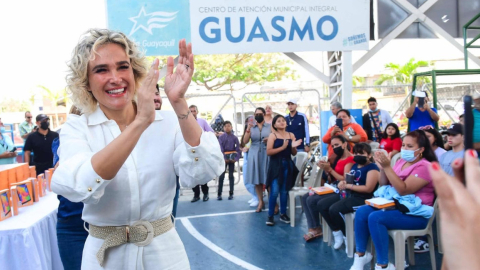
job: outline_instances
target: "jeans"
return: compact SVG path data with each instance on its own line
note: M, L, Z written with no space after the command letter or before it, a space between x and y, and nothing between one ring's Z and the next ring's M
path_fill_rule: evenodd
M176 212L178 204L179 196L179 191L180 187L179 182L179 178L180 177L176 176L176 193L174 198L173 203L172 213L173 217L176 217Z
M230 194L233 194L234 188L234 177L235 163L226 163L225 166L225 170L228 166L229 176L229 180ZM219 197L222 194L224 181L225 175L225 171L224 171L219 178L218 193Z
M388 264L389 238L388 231L393 229L412 230L425 229L428 223L428 219L417 216L406 215L397 210L388 210L384 211L365 205L358 209L355 216L355 232L356 250L360 253L365 253L369 237L371 236L377 255L377 264L383 265Z
M282 214L286 214L286 210L288 197L288 192L286 189L288 170L288 165L289 165L287 160L283 160L282 162L283 168L284 178L283 182L281 186L279 186L279 179L274 179L272 183L270 188L269 203L269 207L268 214L270 217L274 215L274 212L278 195L279 195L280 192L280 213Z
M84 228L84 222L81 218L81 215L75 215L65 218L59 218L57 222L57 242L59 250L60 255L64 269L74 270L78 269L79 270L81 269L82 255L86 239L87 239L88 233Z
M243 166L242 170L243 174L244 184L248 192L252 195L253 199L257 200L258 202L258 197L257 197L255 189L255 185L245 183L245 178L247 170L247 164L248 152L244 152L246 153L243 153L244 158L243 162Z
M322 201L320 207L320 212L322 216L330 227L332 231L336 231L341 230L344 236L346 235L345 228L345 223L342 215L345 214L354 212L354 207L360 206L365 204L365 198L355 197L351 197L339 200L338 200L333 196L328 199Z
M303 207L307 220L308 229L312 229L320 227L320 210L321 202L326 199L339 199L339 195L335 193L320 195L315 194L310 196L307 192L301 199Z

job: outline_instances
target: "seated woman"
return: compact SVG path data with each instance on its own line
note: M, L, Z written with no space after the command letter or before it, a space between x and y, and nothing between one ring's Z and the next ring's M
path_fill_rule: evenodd
M382 138L380 142L380 148L386 150L389 155L390 159L391 158L401 151L402 144L402 140L400 134L400 132L398 127L395 123L391 123L387 125L387 126L384 133L382 134Z
M342 136L334 136L331 140L331 145L336 155L336 158L331 166L329 162L321 161L317 164L324 172L329 173L330 183L345 180L345 173L350 171L354 163L352 154L347 149L347 140ZM303 236L307 242L321 236L322 234L319 217L321 201L330 197L340 198L338 194L334 193L323 195L312 194L310 197L309 192L302 197L302 204L306 215L309 232Z
M428 138L422 130L416 130L407 134L403 141L401 152L402 158L397 162L393 168L390 165L390 161L384 153L380 152L375 152L375 159L377 163L381 168L381 172L380 185L392 185L401 196L413 194L422 199L422 204L432 206L434 201L434 189L428 168L431 162L436 161L436 157L431 148ZM389 239L388 230L399 229L416 230L425 228L429 220L424 217L404 214L398 210L378 211L379 209L366 205L359 208L356 213L355 220L355 229L356 251L353 266L349 269L354 270L363 270L365 264L371 261L372 255L366 251L368 240L371 237L377 253L377 262L376 269L396 269L393 265L388 263Z
M342 199L338 196L330 196L322 200L318 203L321 214L333 232L334 238L334 248L339 249L344 241L346 242L345 225L342 214L352 213L360 206L365 204L365 200L373 197L373 193L379 182L380 174L378 166L373 161L371 146L366 143L358 143L353 148L353 159L354 163L349 174L354 175L353 184L347 184L345 180L339 181L338 188L341 190L350 190L350 197Z
M442 136L433 126L429 125L428 126L424 126L419 128L419 129L424 131L430 143L431 147L437 158L438 161L442 155L447 152L445 149L444 142Z
M347 141L351 150L355 143L362 142L366 142L368 138L367 134L362 127L358 124L351 122L351 116L349 110L342 109L337 112L337 119L342 119L343 130L342 130L336 125L331 127L326 133L322 139L325 144L331 144L331 139L335 136L340 135L344 137ZM333 153L333 148L331 145L328 149L328 156L331 156Z

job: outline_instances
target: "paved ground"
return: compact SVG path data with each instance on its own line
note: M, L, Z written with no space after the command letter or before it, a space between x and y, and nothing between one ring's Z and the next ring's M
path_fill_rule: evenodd
M242 183L235 186L235 199L228 202L228 187L226 182L223 201L216 201L216 188L210 188L210 200L206 202L200 201L193 203L189 202L194 194L190 191L184 191L179 203L176 227L183 241L193 270L207 269L211 270L230 269L349 269L354 260L347 257L343 249L335 250L319 239L307 244L303 239L303 235L307 230L305 217L299 208L296 212L296 227L292 228L289 224L285 224L278 221L278 216L275 216L277 224L273 227L267 227L265 223L267 216L266 212L254 213L254 208L249 207L247 202L250 198ZM408 268L412 270L431 269L429 253L416 254L416 265ZM441 255L437 253L436 260L438 269L440 269ZM390 262L394 261L393 249L390 253Z

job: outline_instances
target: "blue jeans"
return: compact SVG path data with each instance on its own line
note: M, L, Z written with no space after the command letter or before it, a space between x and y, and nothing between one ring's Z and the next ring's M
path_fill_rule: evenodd
M176 193L174 198L173 203L172 213L173 217L176 217L176 212L178 204L179 196L179 191L180 187L179 182L179 178L180 177L176 176Z
M366 205L358 209L355 216L355 231L356 251L360 253L365 253L367 246L370 235L376 250L377 258L377 264L383 265L388 264L389 238L388 231L393 229L412 230L425 229L428 223L428 219L421 217L404 214L397 210L390 210L382 211Z
M270 217L274 215L274 212L278 195L279 195L280 192L280 213L282 214L286 214L286 210L288 197L288 191L286 190L286 186L288 171L288 160L283 160L282 163L284 169L283 174L284 172L284 178L281 188L278 183L278 179L274 179L271 185L270 190L269 203L269 207L268 214Z
M59 251L62 262L64 269L80 270L81 268L82 255L84 246L88 235L88 233L84 228L84 222L81 218L81 215L75 215L65 218L59 218L57 222L57 239Z
M245 183L245 178L247 170L247 164L248 152L244 152L246 153L243 153L244 158L243 159L243 165L242 170L243 174L244 184L247 190L252 196L255 200L258 200L255 189L255 185Z

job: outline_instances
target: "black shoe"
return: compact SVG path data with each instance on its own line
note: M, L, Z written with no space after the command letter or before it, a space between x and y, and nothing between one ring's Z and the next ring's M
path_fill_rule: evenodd
M190 201L193 203L200 200L200 198L199 197L195 197Z
M217 198L217 200L222 200L222 196L220 195L218 195Z
M281 214L280 217L280 221L284 222L285 223L290 223L290 218L285 214Z
M203 201L208 201L209 199L209 195L207 194L203 196Z
M429 251L429 244L426 242L420 239L417 239L414 246L414 252L417 253L424 253Z
M233 198L233 193L230 193L229 198L228 196L228 200L232 200Z
M267 219L266 224L268 226L274 226L275 222L274 223L274 218L273 216L269 216Z

